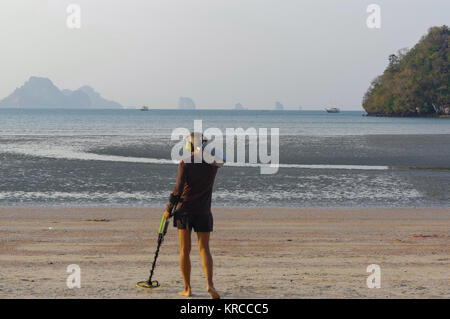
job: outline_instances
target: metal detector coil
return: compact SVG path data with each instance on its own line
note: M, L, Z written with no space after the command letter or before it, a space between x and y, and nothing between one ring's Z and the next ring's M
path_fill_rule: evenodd
M156 288L160 287L160 285L158 281L155 280L150 283L147 281L141 281L136 284L137 287L142 288Z

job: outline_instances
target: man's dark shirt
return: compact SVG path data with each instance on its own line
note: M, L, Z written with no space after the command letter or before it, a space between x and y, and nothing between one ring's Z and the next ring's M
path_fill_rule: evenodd
M214 182L218 167L204 162L198 163L194 163L194 156L191 156L191 161L187 163L183 160L178 166L178 175L176 184L173 191L173 195L181 195L182 202L177 209L186 214L206 214L211 213L211 201ZM169 202L166 208L170 213L173 206L173 204Z

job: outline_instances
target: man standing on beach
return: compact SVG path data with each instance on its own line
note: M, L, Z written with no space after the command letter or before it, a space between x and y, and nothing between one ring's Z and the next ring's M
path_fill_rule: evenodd
M213 230L213 217L211 211L211 201L214 182L218 167L222 167L222 163L207 164L202 157L203 149L207 141L201 133L191 133L186 145L191 153L190 158L181 161L178 167L178 172L177 181L173 191L172 195L176 197L180 197L182 202L177 206L177 212L174 217L176 226L178 230L180 246L180 266L184 283L184 290L179 293L182 296L191 297L190 275L191 271L190 255L191 247L191 236L192 228L197 233L199 253L200 253L202 267L206 277L206 289L213 299L221 298L213 285L213 261L209 247L209 242L210 234ZM173 207L173 203L169 202L164 213L166 220L170 218L170 212Z

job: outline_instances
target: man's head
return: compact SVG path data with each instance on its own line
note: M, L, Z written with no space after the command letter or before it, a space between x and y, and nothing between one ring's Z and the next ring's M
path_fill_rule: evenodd
M203 151L209 141L204 137L202 133L192 132L187 140L185 145L186 149L196 156L200 156L201 159L204 156ZM210 164L218 167L222 167L224 165L225 157L224 155L220 155L220 160L216 160L218 155L216 149L214 148L209 156L216 156L216 158L213 158Z
M194 132L192 132L186 142L186 149L190 151L192 153L197 153L202 151L207 142L207 140L203 135L202 133Z

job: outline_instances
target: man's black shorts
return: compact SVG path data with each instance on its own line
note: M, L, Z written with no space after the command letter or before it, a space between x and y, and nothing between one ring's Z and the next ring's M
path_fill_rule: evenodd
M194 229L195 232L213 232L213 217L211 213L207 214L201 214L197 215L187 214L180 214L179 216L175 216L175 224L178 229L186 229L190 230Z

